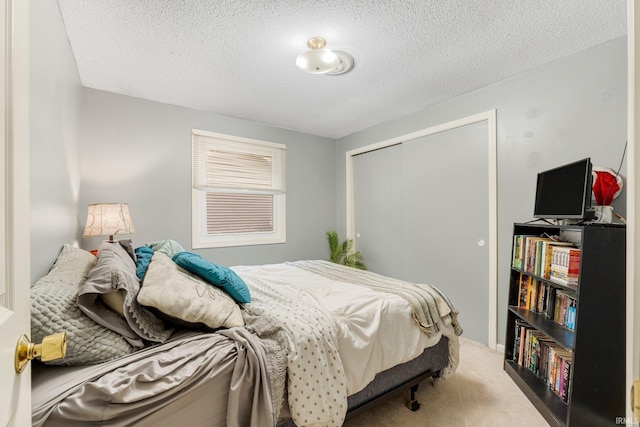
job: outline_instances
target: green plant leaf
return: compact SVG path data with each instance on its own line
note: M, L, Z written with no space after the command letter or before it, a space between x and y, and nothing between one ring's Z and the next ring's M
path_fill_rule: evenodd
M340 263L343 256L343 251L339 241L339 238L336 231L326 231L330 252L330 261L336 263Z
M332 230L326 232L328 242L330 251L330 261L347 266L364 270L366 270L366 267L363 262L363 256L358 252L353 250L354 248L354 241L351 239L346 239L341 244L337 232Z

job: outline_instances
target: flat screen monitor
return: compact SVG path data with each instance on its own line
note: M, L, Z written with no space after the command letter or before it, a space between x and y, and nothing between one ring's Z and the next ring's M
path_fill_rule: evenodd
M589 158L539 173L537 179L534 213L534 218L557 219L584 219L586 210L590 207L592 187L592 167L591 162Z

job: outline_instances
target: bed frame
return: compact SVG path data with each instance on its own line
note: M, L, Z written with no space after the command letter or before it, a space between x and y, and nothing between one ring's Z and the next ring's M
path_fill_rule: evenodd
M441 370L448 366L449 355L448 340L445 336L437 344L425 350L420 356L408 362L378 373L372 382L359 392L348 397L348 408L347 419L364 410L400 392L408 392L409 396L407 407L414 412L420 408L420 404L415 398L415 394L420 383L429 378L437 379L440 375ZM290 419L279 421L276 427L296 427L296 424Z

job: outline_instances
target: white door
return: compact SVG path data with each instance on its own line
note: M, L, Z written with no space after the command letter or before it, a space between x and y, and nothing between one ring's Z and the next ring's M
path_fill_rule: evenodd
M402 143L389 147L360 154L353 157L353 172L354 198L356 234L355 238L357 250L365 256L364 263L374 272L391 277L403 278L403 263L402 238L404 231L402 216L403 193L402 188Z
M466 336L495 348L497 344L497 186L496 111L491 110L348 151L346 155L347 237L355 239L356 249L363 254L366 265L376 272L410 281L433 284L449 295L461 313L460 318Z
M0 129L0 161L2 165L0 177L0 218L4 228L0 232L0 426L26 426L31 424L30 371L29 367L20 375L16 374L14 366L15 348L20 335L30 334L29 211L29 162L28 101L29 97L28 36L28 0L2 0L0 19L3 25L0 35Z
M489 244L489 209L487 120L411 140L403 144L403 221L405 225L404 238L404 275L408 281L426 283L436 286L450 298L460 313L459 320L467 338L489 345Z

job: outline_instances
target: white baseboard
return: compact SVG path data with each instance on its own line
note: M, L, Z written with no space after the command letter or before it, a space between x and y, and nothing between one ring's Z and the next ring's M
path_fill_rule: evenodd
M504 353L505 349L505 346L502 344L497 344L496 346L496 350L501 353Z

